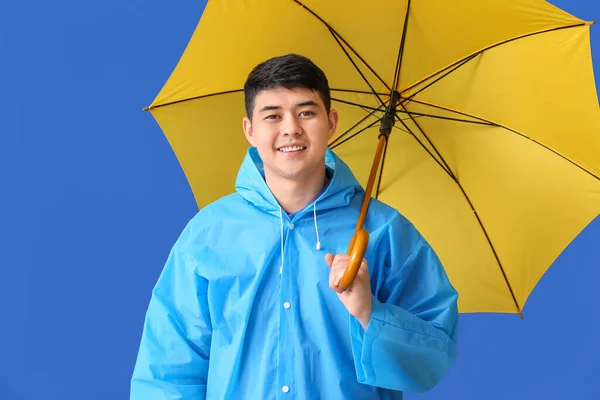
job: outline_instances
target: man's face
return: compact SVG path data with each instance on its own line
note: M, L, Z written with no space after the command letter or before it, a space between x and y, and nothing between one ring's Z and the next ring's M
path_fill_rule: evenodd
M303 88L292 89L276 88L259 92L255 99L255 104L251 120L244 117L243 126L246 137L252 146L256 147L264 165L267 178L271 177L282 178L287 180L304 181L310 180L316 174L324 174L324 157L328 142L335 132L338 117L336 110L331 110L328 114L321 98L317 92Z

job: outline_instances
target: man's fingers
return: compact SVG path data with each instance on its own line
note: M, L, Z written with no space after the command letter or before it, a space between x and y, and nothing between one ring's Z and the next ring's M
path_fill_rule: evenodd
M337 254L335 257L334 262L345 262L349 261L350 257L350 255L346 254Z
M343 293L339 286L341 280L346 270L348 263L350 259L350 255L346 254L339 254L335 255L330 253L325 255L325 260L330 268L329 283L330 288L334 290L339 293ZM368 275L368 269L366 261L363 259L360 266L358 273L362 276Z
M369 275L368 274L368 266L366 262L367 261L363 259L359 268L358 274L364 275L365 274Z
M329 253L325 255L325 260L329 267L333 267L336 266L341 263L346 263L350 260L350 256L346 254L339 254L335 255L331 253Z
M333 254L329 253L325 255L325 260L328 266L331 267L335 257Z
M333 268L330 270L329 283L330 288L334 290L339 293L341 291L339 287L339 283L344 272L344 268L342 268L336 267L338 268Z
M330 271L329 280L329 284L330 288L336 290L335 284L334 284L336 277L336 271L332 269Z
M342 270L338 270L335 275L334 282L333 282L335 287L338 288L339 286L340 281L344 271Z

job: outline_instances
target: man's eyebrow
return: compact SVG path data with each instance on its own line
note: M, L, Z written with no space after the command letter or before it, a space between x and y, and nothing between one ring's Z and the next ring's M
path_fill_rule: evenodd
M259 112L264 112L268 111L279 110L283 107L280 106L272 105L268 105L259 109ZM304 107L309 106L318 107L318 105L315 101L309 100L298 103L296 106L299 107Z
M313 106L318 107L318 105L315 101L309 100L297 104L297 106L301 107L308 106Z
M267 111L278 110L282 108L280 106L268 105L263 107L259 110L259 112L263 112Z

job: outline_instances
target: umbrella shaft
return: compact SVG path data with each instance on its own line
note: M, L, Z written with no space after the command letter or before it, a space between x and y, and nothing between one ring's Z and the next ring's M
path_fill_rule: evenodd
M379 141L372 166L361 209L355 232L356 235L363 227L377 174L381 160L383 152L387 143L387 140L395 123L396 107L400 98L399 92L393 91L390 95L390 103L382 119L380 127Z
M399 101L400 97L399 92L393 91L390 96L390 102L382 119L380 127L380 138L383 134L387 138L390 134L393 127L395 123L396 107Z
M375 156L370 173L369 180L366 188L360 213L357 223L355 233L358 233L363 227L372 193L374 184L382 157L383 151L387 142L388 135L380 134L379 141Z

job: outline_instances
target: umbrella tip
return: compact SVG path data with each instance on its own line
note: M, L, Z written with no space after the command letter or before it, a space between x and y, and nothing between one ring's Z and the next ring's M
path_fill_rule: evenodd
M587 21L585 24L585 25L590 26L596 23L594 22L596 21L591 20L593 21Z
M524 319L524 318L523 314L521 310L519 310L518 314L520 318L520 319Z

